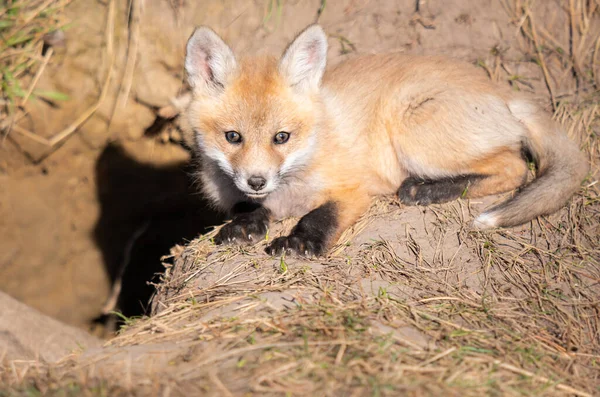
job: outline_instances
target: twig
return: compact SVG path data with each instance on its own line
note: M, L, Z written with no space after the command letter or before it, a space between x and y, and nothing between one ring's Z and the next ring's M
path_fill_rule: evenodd
M39 136L21 127L14 126L16 130L33 140L53 148L46 156L53 152L56 145L66 139L77 130L79 126L95 113L104 101L108 93L109 84L112 76L114 63L114 30L115 8L115 0L111 0L109 4L106 33L107 45L107 53L109 61L107 74L99 97L95 104L89 108L67 127L63 130L52 137L48 139Z
M18 132L24 136L28 137L30 139L42 144L46 146L51 146L51 144L49 140L30 131L22 127L17 124L16 124L11 127L14 131Z
M26 19L19 25L24 26L28 24L43 11L48 9L50 5L54 0L48 0L42 4L36 9L30 13Z
M22 107L25 105L33 91L39 80L49 61L54 51L52 47L50 47L43 58L43 62L33 79L27 92L20 105Z
M551 83L550 75L548 71L543 53L539 44L533 16L532 15L530 10L527 14L529 19L533 42L538 56L540 66L542 70L544 77L545 82L551 98L553 112L556 111L556 104L555 97Z
M184 373L181 379L183 380L192 379L199 376L197 368L205 367L216 362L222 361L227 359L233 357L257 350L266 349L281 348L303 346L321 346L344 345L351 345L355 343L344 340L332 340L330 341L309 341L287 342L271 343L259 345L253 345L228 351L220 355L213 355L210 357L195 364L193 370L188 372Z
M218 377L215 371L211 371L210 373L209 371L209 377L211 381L212 381L222 394L223 396L228 397L233 397L233 395L222 382Z
M594 81L595 87L597 90L600 85L600 77L597 69L598 58L598 54L600 50L600 37L597 38L595 45L593 55L591 68L592 74Z
M127 51L127 57L123 76L117 99L114 104L109 124L109 129L118 110L125 107L127 103L131 89L135 70L137 55L139 44L140 31L142 7L142 0L130 0L130 8L131 10L129 32L129 41Z
M578 59L576 56L576 19L575 4L575 0L569 0L569 34L570 38L569 43L569 48L570 56L572 60L572 64L571 73L575 79L576 87L576 91L580 90L579 89L579 74Z
M419 365L421 367L426 366L452 353L457 350L456 346L451 348L439 354L424 362Z
M109 4L106 34L107 44L107 55L109 60L107 73L101 93L96 103L87 110L69 126L49 140L51 145L54 146L68 137L77 130L78 127L90 117L94 114L103 102L107 95L110 81L112 76L114 63L114 33L115 11L115 0L111 0Z
M317 11L314 23L318 23L320 18L322 14L325 9L327 0L320 0L320 5Z
M552 383L554 382L550 379L542 376L536 375L533 373L517 367L507 363L504 363L496 359L493 363L501 368L518 374L524 376L532 378L543 383ZM592 397L592 395L586 392L581 391L566 385L559 383L555 385L556 389L579 396L586 397Z
M111 293L104 306L102 309L102 313L106 315L113 311L116 308L122 287L122 283L123 277L131 259L131 253L137 240L146 232L150 224L150 221L146 221L142 226L135 230L135 231L128 241L124 250L123 260L119 269L118 275L113 283Z

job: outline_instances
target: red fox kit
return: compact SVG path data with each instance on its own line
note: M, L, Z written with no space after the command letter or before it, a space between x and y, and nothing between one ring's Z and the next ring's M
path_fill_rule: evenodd
M514 197L478 216L473 223L478 228L514 226L559 209L579 187L588 170L587 162L576 146L550 118L532 104L493 84L470 65L438 57L417 57L399 54L369 55L350 60L326 72L327 36L317 24L305 29L287 48L280 59L261 57L238 60L222 39L207 27L199 27L188 41L185 67L193 94L185 120L192 132L193 146L202 162L200 173L204 192L217 207L232 214L232 221L221 229L215 239L217 243L252 243L264 238L270 220L291 216L302 217L289 236L275 238L266 249L269 254L292 253L302 255L322 255L368 207L371 196L397 193L402 202L408 205L441 203L461 197L474 198L522 188ZM535 160L538 170L537 179L525 186L528 168L524 152Z

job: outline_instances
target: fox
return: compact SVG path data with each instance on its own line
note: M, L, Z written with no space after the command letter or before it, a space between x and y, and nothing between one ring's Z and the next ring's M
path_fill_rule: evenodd
M289 234L270 240L265 250L268 255L323 256L334 245L344 230L352 226L369 207L372 197L396 194L403 205L429 205L464 198L470 199L517 190L508 200L483 212L473 220L473 229L486 229L515 226L559 210L580 187L590 167L579 148L546 112L508 88L495 84L474 66L466 62L438 56L415 56L398 52L356 56L326 70L328 44L326 32L317 24L306 27L284 50L282 56L260 55L237 58L223 39L211 27L197 27L187 42L184 66L191 94L184 118L189 144L199 159L199 178L203 192L216 208L229 214L232 220L220 228L214 238L216 244L253 244L265 238L270 222L288 217L300 218ZM534 161L537 168L535 180L528 182L529 161Z

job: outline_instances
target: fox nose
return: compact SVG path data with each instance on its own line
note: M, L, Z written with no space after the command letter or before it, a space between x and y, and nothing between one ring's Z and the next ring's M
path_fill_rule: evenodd
M266 184L266 179L262 177L258 176L253 176L249 178L247 182L250 187L254 190L256 191L260 191Z

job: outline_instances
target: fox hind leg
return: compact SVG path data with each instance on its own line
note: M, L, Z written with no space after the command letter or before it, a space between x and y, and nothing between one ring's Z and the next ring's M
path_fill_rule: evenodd
M526 183L529 170L526 159L521 151L511 151L505 150L473 163L472 169L475 173L486 176L471 185L466 193L465 198L475 198L507 192L518 188L522 186Z
M506 192L522 186L526 181L528 169L526 161L520 152L506 149L473 162L468 169L468 173L451 177L435 178L410 177L404 180L398 190L398 195L402 203L409 205L427 205L447 202L459 198L474 198Z
M409 177L403 181L397 193L402 203L408 205L424 205L444 203L465 196L468 191L470 186L485 176L472 174L474 175L460 175L455 177L451 177L436 179L429 179L417 177Z

